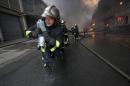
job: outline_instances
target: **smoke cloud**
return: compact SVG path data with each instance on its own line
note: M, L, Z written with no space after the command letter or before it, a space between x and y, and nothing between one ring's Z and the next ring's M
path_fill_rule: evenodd
M78 24L81 29L84 27L86 23L91 21L92 17L92 16L98 5L99 0L42 0L48 5L54 5L58 8L59 8L61 13L61 17L65 20L66 20L68 26L70 26L70 27L75 24Z

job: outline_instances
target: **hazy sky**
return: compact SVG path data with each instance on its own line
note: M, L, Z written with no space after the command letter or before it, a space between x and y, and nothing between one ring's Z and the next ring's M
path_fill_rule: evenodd
M92 16L94 12L97 7L97 5L99 1L100 0L43 0L46 4L51 5L56 5L57 7L58 8L59 8L61 13L61 17L65 19L66 20L68 25L71 26L75 24L75 23L79 25L79 26L83 28L84 24L87 22L91 21Z

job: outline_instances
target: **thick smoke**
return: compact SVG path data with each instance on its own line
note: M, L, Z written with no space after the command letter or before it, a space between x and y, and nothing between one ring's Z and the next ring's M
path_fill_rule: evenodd
M80 28L83 28L86 23L86 22L90 22L93 14L96 8L99 1L100 0L42 0L48 5L56 5L57 7L58 8L59 8L61 13L61 17L67 21L67 25L71 27L71 26L75 24L75 23L79 25Z

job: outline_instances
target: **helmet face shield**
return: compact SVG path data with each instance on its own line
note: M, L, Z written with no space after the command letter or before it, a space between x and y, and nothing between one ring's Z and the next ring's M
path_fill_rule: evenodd
M49 11L50 11L51 6L47 6L49 7L46 7L42 15L41 16L43 17L52 16Z
M60 13L58 9L54 6L49 6L47 7L46 7L42 15L40 16L45 17L50 16L56 19L60 19Z
M48 16L52 16L52 15L45 11L42 15L43 18L44 16L44 18Z

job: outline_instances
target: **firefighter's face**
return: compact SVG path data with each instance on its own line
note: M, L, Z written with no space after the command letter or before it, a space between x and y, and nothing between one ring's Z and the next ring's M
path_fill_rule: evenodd
M47 27L53 26L55 22L55 19L53 17L47 16L45 19L45 23Z

